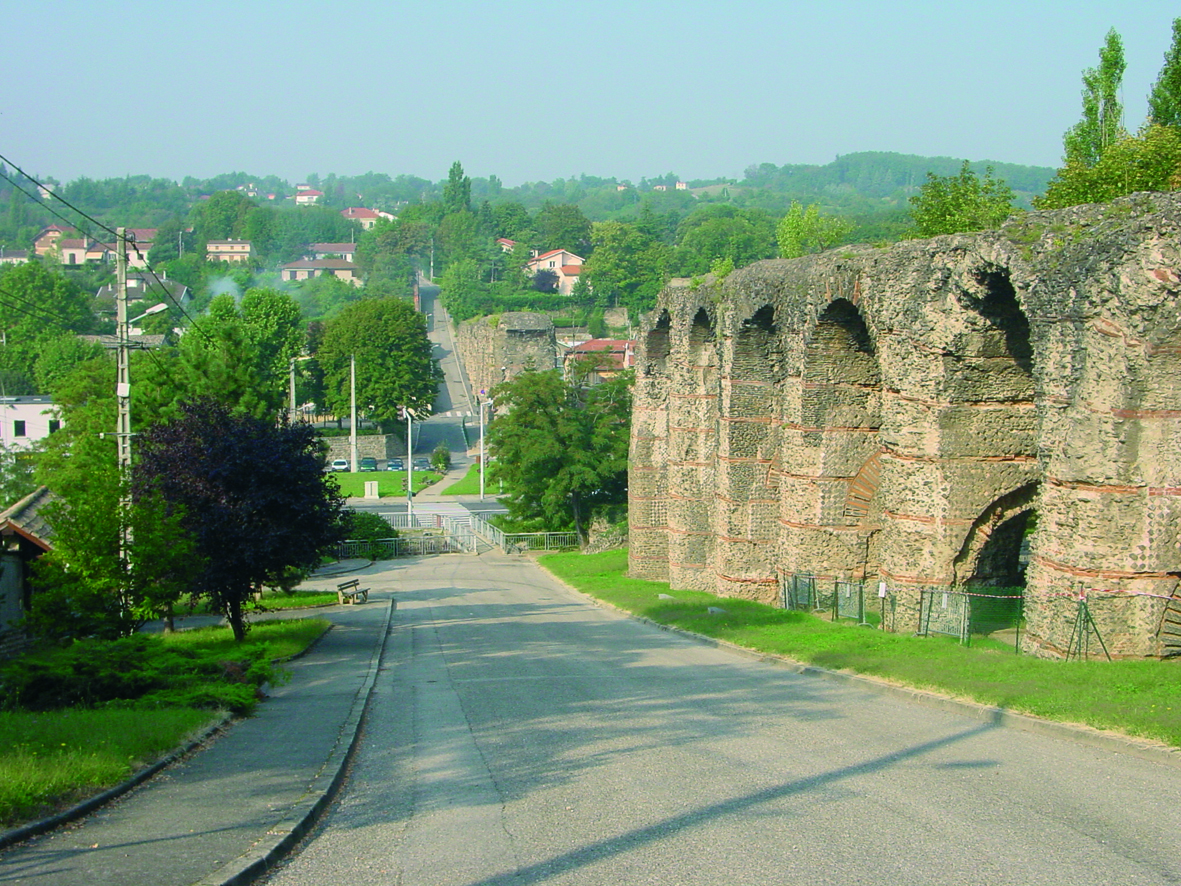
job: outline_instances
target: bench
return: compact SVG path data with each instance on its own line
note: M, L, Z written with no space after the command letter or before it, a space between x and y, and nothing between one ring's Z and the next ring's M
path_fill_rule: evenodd
M369 589L360 587L359 579L353 579L351 580L337 584L338 604L354 604L367 602Z

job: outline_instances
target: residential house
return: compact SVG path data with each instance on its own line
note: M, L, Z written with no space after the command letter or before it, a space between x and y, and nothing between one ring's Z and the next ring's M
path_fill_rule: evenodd
M224 261L234 263L240 263L252 261L255 257L250 240L216 240L208 241L206 245L206 261Z
M355 286L360 286L361 282L359 269L353 262L338 258L321 258L317 259L305 259L283 265L280 271L282 280L295 282L325 275L335 276Z
M563 374L568 379L572 379L577 375L581 377L584 384L595 385L614 377L624 370L634 368L636 361L636 342L631 340L592 339L567 348L563 360Z
M583 258L567 250L557 249L543 253L530 260L525 267L525 272L531 276L542 270L552 271L557 277L557 293L565 295L570 295L581 273L581 268L584 262Z
M25 263L28 259L28 250L14 250L0 249L0 264L20 264Z
M88 249L92 241L86 238L79 239L62 237L56 240L55 247L58 258L63 265L78 266L85 264Z
M330 258L341 258L350 262L355 262L356 243L316 243L311 245L311 258L318 260Z
M47 226L40 231L34 241L34 251L37 256L44 257L54 252L60 239L68 235L73 235L77 233L75 229L55 224Z
M28 577L30 563L51 548L52 531L43 514L46 505L54 501L54 497L44 486L0 512L0 658L22 653L32 644L30 639L19 623L29 609L32 593Z
M308 187L301 187L294 198L296 205L313 205L319 202L324 195L324 192Z
M0 444L10 450L27 450L59 428L60 423L53 405L52 398L46 395L25 395L21 396L0 396Z
M191 290L183 284L167 278L166 272L162 271L154 273L143 270L128 271L127 282L129 302L144 301L153 304L163 302L173 306L186 307L192 300ZM102 287L97 291L92 310L99 315L115 316L117 294L115 285L109 284Z
M351 207L340 211L343 218L360 223L364 230L368 230L374 227L379 219L395 220L396 216L388 212L361 207Z

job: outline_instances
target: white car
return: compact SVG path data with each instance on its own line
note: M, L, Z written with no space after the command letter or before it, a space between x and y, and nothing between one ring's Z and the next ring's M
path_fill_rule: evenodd
M336 472L346 472L350 471L350 462L346 459L336 459L331 462L330 470Z

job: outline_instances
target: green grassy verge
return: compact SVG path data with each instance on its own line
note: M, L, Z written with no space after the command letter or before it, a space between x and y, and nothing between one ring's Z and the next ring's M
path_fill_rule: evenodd
M287 594L280 592L271 592L265 593L260 601L249 604L248 608L252 610L286 610L316 607L336 604L338 600L337 594L332 591L297 591L291 594Z
M222 715L219 711L184 706L136 707L105 706L44 711L0 711L0 827L9 827L48 815L123 781L137 770L168 753ZM152 642L239 660L249 649L264 648L271 659L289 658L304 650L330 626L324 619L303 619L254 623L244 644L236 645L228 628L210 628L157 636Z
M478 464L472 464L469 468L464 477L444 490L442 494L449 495L478 495L480 492L480 472Z
M379 497L405 497L404 482L408 473L404 471L378 471L361 473L355 472L340 472L332 475L339 485L342 495L348 498L359 498L364 496L364 482L377 480ZM416 492L438 481L441 475L434 471L419 471L414 471L414 488Z
M857 673L1053 720L1113 730L1181 747L1181 662L1137 661L1061 662L1014 654L1011 647L988 641L965 648L949 638L892 634L840 622L832 623L807 614L701 592L670 590L668 584L627 578L627 551L611 551L596 555L554 554L538 558L542 566L584 593L646 618L757 650L832 669ZM725 609L725 615L709 615L708 606ZM672 600L658 599L661 593L673 596Z

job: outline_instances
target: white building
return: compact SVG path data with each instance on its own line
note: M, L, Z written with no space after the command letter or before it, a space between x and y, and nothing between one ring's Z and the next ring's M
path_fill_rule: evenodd
M19 450L28 449L58 429L61 423L57 417L51 397L44 395L0 397L0 442L5 448Z

